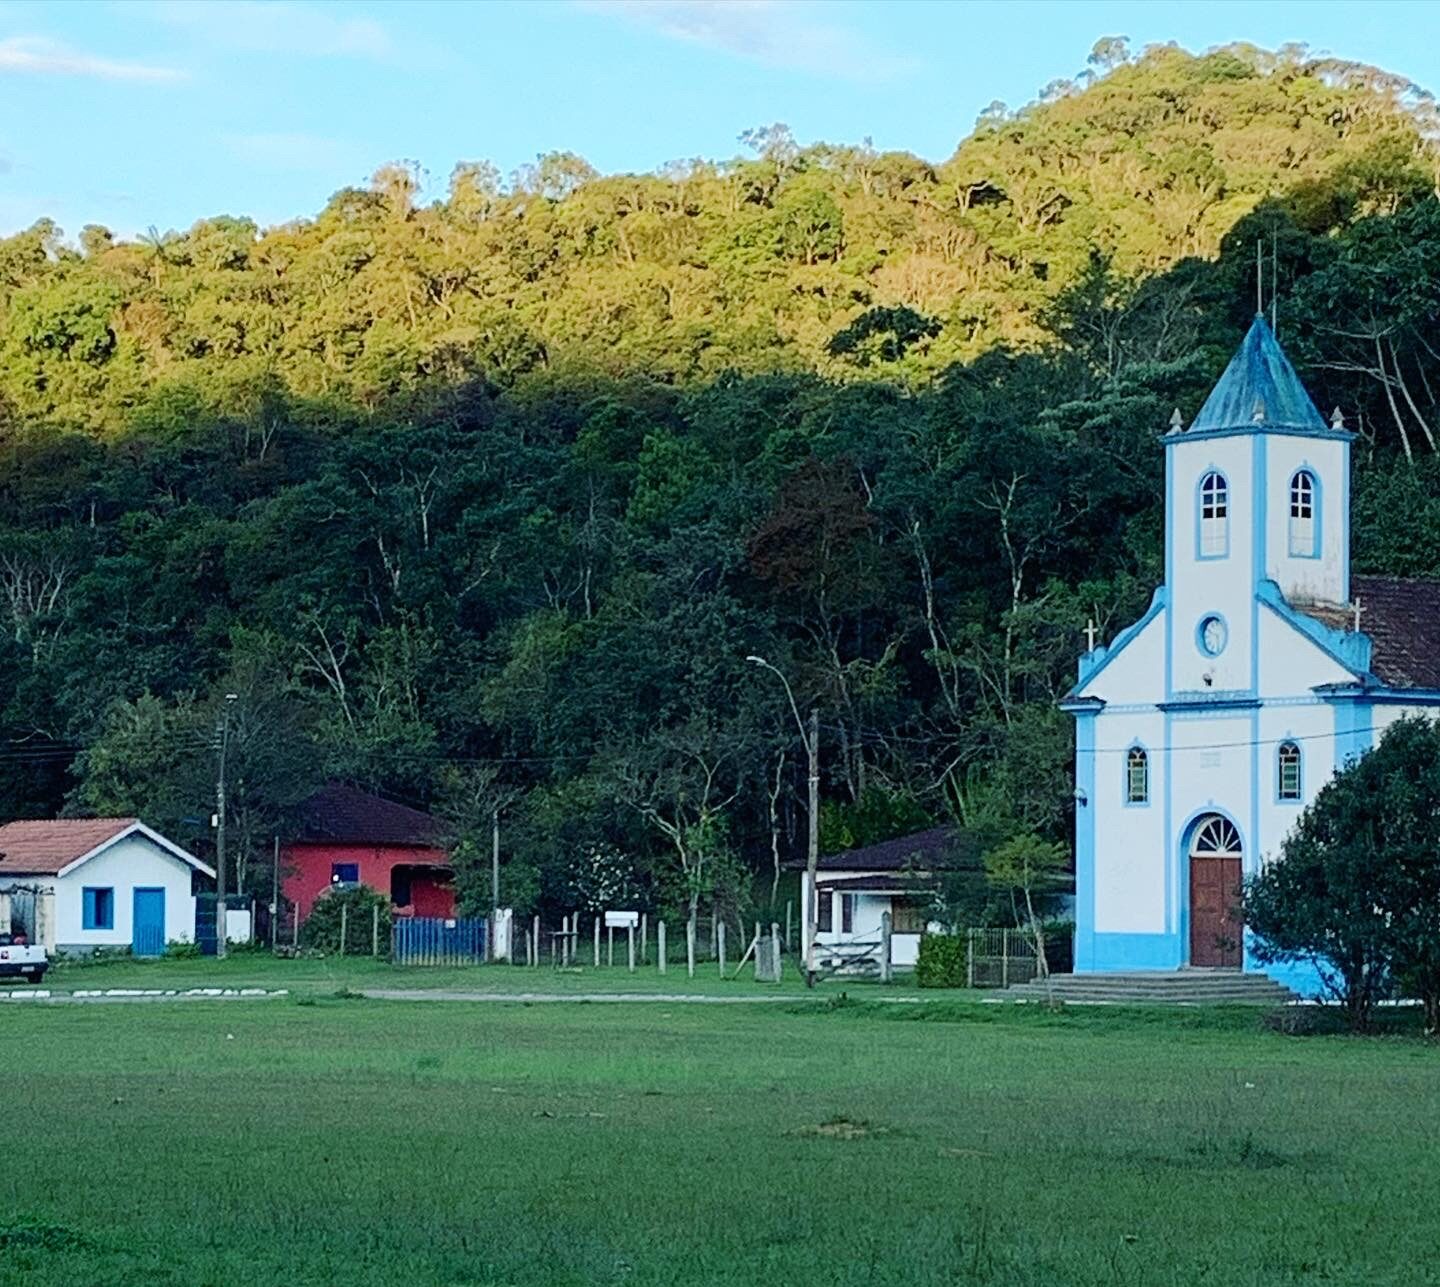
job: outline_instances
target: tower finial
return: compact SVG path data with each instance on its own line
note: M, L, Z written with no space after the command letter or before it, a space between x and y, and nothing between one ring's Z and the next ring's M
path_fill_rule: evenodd
M1254 404L1252 415L1252 421L1255 423L1263 423L1266 418L1266 409L1263 399L1257 398Z
M1169 422L1169 427L1172 432L1183 432L1185 427L1181 412L1177 406L1173 412Z
M1333 430L1345 430L1345 422L1343 413L1338 404L1333 410L1330 423Z

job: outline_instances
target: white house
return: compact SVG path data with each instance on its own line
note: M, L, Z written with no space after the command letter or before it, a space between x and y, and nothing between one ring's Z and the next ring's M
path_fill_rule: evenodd
M195 929L195 876L214 879L214 870L134 818L17 821L0 826L0 921L11 922L53 952L85 952L100 947L129 947L138 955L160 955L169 941L193 941Z
M1350 576L1350 438L1338 410L1329 424L1320 416L1265 321L1258 317L1214 390L1188 428L1177 414L1164 440L1166 501L1165 580L1141 619L1080 659L1078 682L1062 704L1076 718L1076 971L1172 970L1198 966L1258 970L1237 915L1239 882L1273 856L1304 806L1344 761L1363 753L1393 719L1440 706L1440 583ZM1266 972L1302 991L1315 990L1313 971L1269 967Z
M935 873L961 866L967 860L959 837L951 828L938 828L819 858L817 871L816 962L823 969L859 962L878 951L883 913L892 914L891 962L897 969L913 968L917 960L921 933L940 927L931 922L928 910ZM801 872L802 908L811 906L811 889L808 872ZM808 924L802 915L802 935L808 935ZM802 941L802 957L809 941Z

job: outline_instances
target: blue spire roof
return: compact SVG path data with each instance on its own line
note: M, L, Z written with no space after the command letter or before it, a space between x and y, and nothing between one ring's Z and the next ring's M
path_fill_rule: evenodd
M1250 430L1263 426L1309 431L1327 431L1326 425L1263 316L1257 314L1243 342L1188 430L1193 431Z

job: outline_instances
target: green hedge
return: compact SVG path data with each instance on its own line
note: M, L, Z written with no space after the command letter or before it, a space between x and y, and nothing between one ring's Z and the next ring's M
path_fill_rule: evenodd
M385 956L389 955L391 939L391 907L389 898L366 886L329 889L317 899L310 914L301 926L300 940L303 947L325 953L338 953L340 946L342 908L345 909L345 954L369 956L372 952L373 908L379 907L379 954Z
M923 988L959 988L967 985L968 947L967 935L926 933L921 938L915 976L917 985Z

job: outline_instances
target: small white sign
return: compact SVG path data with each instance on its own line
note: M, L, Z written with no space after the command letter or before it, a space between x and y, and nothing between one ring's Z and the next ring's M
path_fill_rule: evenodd
M639 911L606 911L604 915L604 923L606 928L617 928L622 929L638 927L640 915Z

